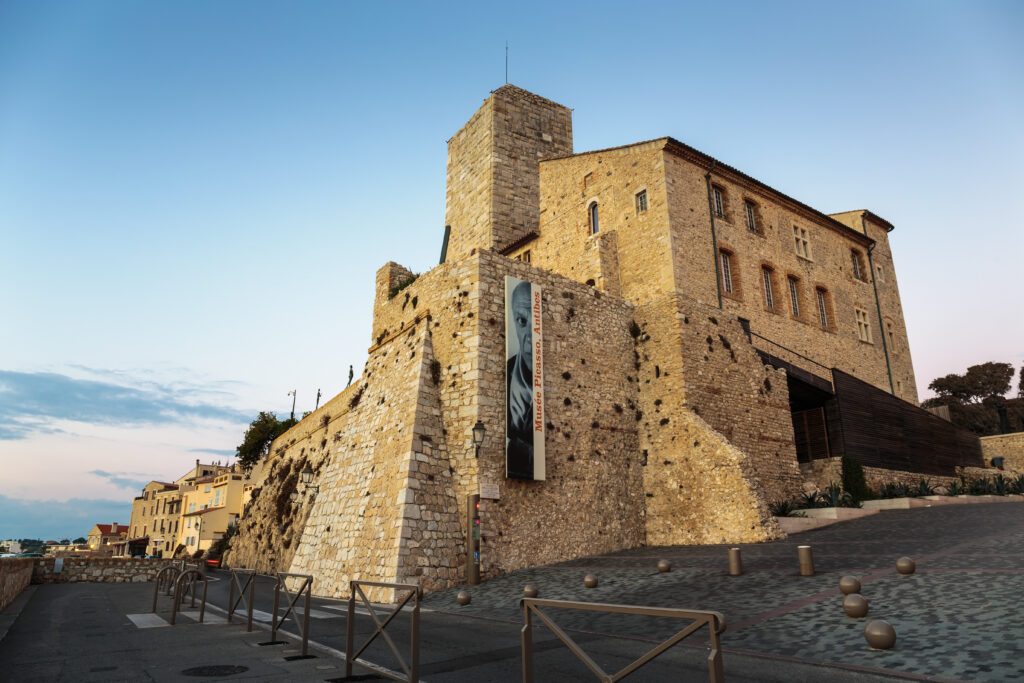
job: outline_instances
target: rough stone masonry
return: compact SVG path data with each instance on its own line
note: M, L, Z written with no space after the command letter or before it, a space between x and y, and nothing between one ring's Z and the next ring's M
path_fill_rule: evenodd
M790 199L727 167L699 170L702 159L670 138L594 153L572 155L572 113L565 107L512 86L499 87L449 142L447 214L451 237L444 262L419 276L392 262L378 270L371 342L363 374L357 381L274 442L227 559L232 566L313 574L316 594L346 597L350 579L419 583L428 591L463 583L469 536L467 498L481 494L481 576L644 544L758 542L781 536L768 503L791 497L801 490L785 371L763 365L744 326L752 318L789 347L883 387L898 378L903 395L916 402L916 390L884 227L857 213L863 232ZM505 478L505 275L543 287L547 478L542 482ZM897 356L859 337L860 310L875 310L868 287L849 273L850 261L873 240L880 243L879 273L893 283L877 303L889 330ZM758 283L765 263L793 281L792 296L806 298L801 313L765 307ZM717 272L712 242L718 235L728 244L735 272L729 297L716 296ZM727 194L717 233L707 231L710 181ZM810 228L814 259L792 256L793 221ZM740 227L746 200L757 202L754 226ZM477 420L488 430L477 459L472 436ZM316 490L302 486L298 473L308 466L315 472ZM815 288L826 292L822 323L814 303ZM601 209L601 230L587 223L594 203ZM788 295L780 278L776 284L779 303ZM391 599L386 590L370 597Z

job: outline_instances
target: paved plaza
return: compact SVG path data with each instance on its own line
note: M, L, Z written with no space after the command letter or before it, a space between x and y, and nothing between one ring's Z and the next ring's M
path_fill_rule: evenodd
M472 604L458 607L453 589L426 596L422 615L421 678L428 681L521 681L519 634L522 618L518 603L524 583L534 583L544 598L712 610L725 614L728 626L723 638L726 678L730 681L872 681L889 680L1000 681L1024 680L1024 620L1018 606L1024 591L1024 504L999 503L892 511L798 535L774 544L742 546L745 575L727 576L727 547L684 547L636 549L503 576L472 588ZM224 624L222 609L227 604L227 572L213 572L210 585L209 624L198 624L188 613L170 628L166 606L150 615L151 584L75 584L34 586L0 617L3 680L42 681L196 680L183 672L197 667L236 666L239 672L216 679L285 680L337 680L344 676L345 602L314 599L311 623L314 659L294 659L296 644L259 645L270 640L268 631ZM554 618L607 670L615 670L682 626L663 619L558 611ZM874 617L889 620L899 635L894 650L869 651L862 634L866 619L850 619L841 610L837 582L845 573L860 577ZM706 637L698 633L628 680L706 680ZM537 681L592 680L584 668L541 626L535 633ZM259 578L256 623L266 627L272 608L272 579ZM812 545L817 576L799 577L796 546ZM365 657L392 668L397 665L382 643L375 643ZM918 561L915 575L897 575L894 561L905 554ZM373 633L371 618L360 609L356 624L361 639ZM408 641L408 618L395 623L395 642L404 649ZM672 561L672 572L658 574L655 563L662 558ZM589 572L600 579L597 588L585 589L582 578ZM354 680L379 680L364 668Z

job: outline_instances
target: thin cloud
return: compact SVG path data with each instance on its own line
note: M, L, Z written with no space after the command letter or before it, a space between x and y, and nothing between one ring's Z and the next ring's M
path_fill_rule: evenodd
M24 439L31 434L52 431L51 421L65 420L104 425L155 425L177 423L198 419L211 419L243 424L250 421L251 415L233 408L209 402L209 396L199 387L190 383L164 384L146 381L137 386L128 386L107 381L75 378L56 373L0 371L0 440Z
M106 480L118 487L137 491L145 487L153 478L146 478L142 475L130 473L115 473L102 470L93 470L88 473Z
M193 448L188 451L194 453L200 453L211 454L221 456L233 457L238 454L236 450L207 448Z

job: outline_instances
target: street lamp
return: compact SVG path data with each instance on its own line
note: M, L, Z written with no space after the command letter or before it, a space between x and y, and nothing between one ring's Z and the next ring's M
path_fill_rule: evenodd
M473 442L475 447L475 454L477 458L479 458L480 448L483 442L486 432L486 428L482 421L478 420L472 429Z
M298 501L299 495L297 491L293 490L289 495L289 498L292 503L296 503Z
M312 482L314 473L308 461L303 468L300 473L300 480L304 485L308 485Z

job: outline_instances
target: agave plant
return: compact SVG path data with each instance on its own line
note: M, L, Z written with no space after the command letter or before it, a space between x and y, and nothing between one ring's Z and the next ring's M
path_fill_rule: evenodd
M1024 494L1024 474L1018 474L1015 478L1011 480L1010 485L1012 492L1018 494Z
M887 482L880 487L879 494L879 498L887 499L909 497L914 493L909 486L901 482Z
M981 478L970 481L967 486L969 495L991 495L993 492L993 486L991 481L987 479Z
M800 508L815 508L821 506L819 493L815 492L805 492L797 499Z
M776 517L782 517L789 516L797 507L793 500L783 500L771 503L769 507L771 514Z
M918 484L916 492L916 496L922 497L927 496L935 495L935 488L933 484L926 479L922 478Z
M856 506L851 495L843 491L840 485L833 482L825 490L820 497L824 502L826 507L854 507Z
M1001 473L995 476L991 483L991 491L996 495L1004 496L1010 493L1010 487L1008 482Z
M961 479L954 479L947 487L949 496L955 496L964 495L966 492L965 482Z

